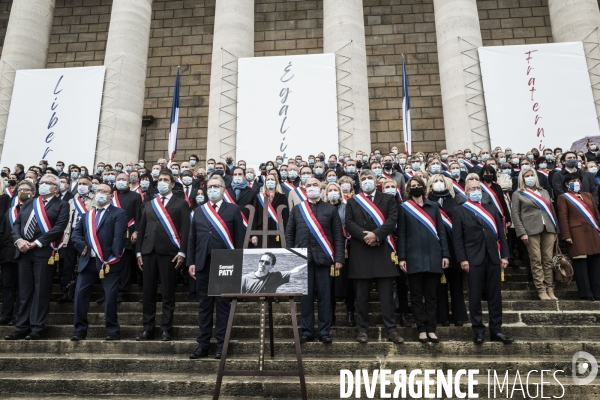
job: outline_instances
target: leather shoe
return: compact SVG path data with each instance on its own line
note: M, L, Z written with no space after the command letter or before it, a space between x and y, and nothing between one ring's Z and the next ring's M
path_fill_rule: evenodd
M328 335L324 335L318 338L319 342L323 343L328 344L332 343L332 340L330 336Z
M504 343L505 344L510 344L514 342L514 340L513 338L502 333L498 333L494 335L491 335L491 341L499 341Z
M110 341L115 341L120 340L120 333L119 332L112 334L108 334L105 338L105 340Z
M200 346L198 346L196 350L192 353L189 356L190 359L197 359L204 358L208 357L208 349L205 349Z
M26 338L28 334L16 331L4 337L5 340L22 340Z
M368 343L368 337L366 332L359 332L357 336L357 341L360 343Z
M355 316L354 312L349 311L348 313L347 311L347 323L349 327L355 327L356 325Z
M86 333L82 332L74 332L70 339L72 341L81 341L86 339Z
M74 301L69 298L67 293L63 293L63 295L56 301L59 303L70 303Z
M142 341L153 340L154 338L154 331L148 330L144 330L140 335L136 337L136 341Z
M0 319L0 325L9 325L12 319L13 318L7 317L3 317L1 318Z
M167 331L163 331L161 336L161 340L164 341L171 341L173 338L171 334Z
M451 326L450 325L450 322L448 321L444 321L443 323L442 321L442 326L447 327Z
M480 345L484 343L485 339L483 334L476 334L474 337L473 342Z
M462 327L463 325L463 321L455 321L454 324L455 326Z
M388 341L390 341L394 343L399 344L404 342L404 340L400 335L398 332L391 332L388 336Z
M96 299L96 303L99 304L104 303L105 301L105 296L101 296L97 301Z
M36 333L32 332L24 338L26 339L24 340L38 340L42 339L42 334L40 333Z
M412 327L412 323L409 318L407 314L402 314L400 320L400 325L403 327Z
M302 344L310 341L311 343L314 339L313 337L309 337L303 334L300 337L300 343Z
M222 350L223 349L217 348L214 359L221 359L222 355Z

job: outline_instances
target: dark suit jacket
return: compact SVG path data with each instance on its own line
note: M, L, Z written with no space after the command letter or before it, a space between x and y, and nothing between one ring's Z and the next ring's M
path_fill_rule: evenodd
M133 192L128 188L123 191L115 191L113 196L117 196L122 209L126 211L127 217L127 224L132 219L134 219L134 224L127 229L127 233L125 233L126 239L125 245L127 250L133 250L136 244L132 244L130 239L132 235L137 229L139 225L141 217L141 198L137 192Z
M170 236L161 223L152 205L147 202L143 208L140 223L138 229L138 238L136 242L136 253L140 253L143 255L151 254L154 250L157 254L164 255L174 256L181 252L186 253L190 222L190 211L184 199L173 195L167 203L165 208L171 219L179 235L180 241L180 248L172 243Z
M214 249L227 249L218 231L214 228L201 209L197 208L194 213L189 235L187 254L187 266L195 265L197 273L203 270L206 259ZM237 205L228 203L223 201L217 212L227 226L233 240L234 248L238 249L242 249L244 244L246 230L240 213L240 209Z
M49 257L52 253L52 248L49 243L60 240L67 226L69 219L69 204L56 197L52 197L47 204L45 208L46 213L52 228L43 235L38 224L30 241L38 240L43 247L36 247L32 250L35 256L44 257ZM25 230L27 222L33 210L33 205L37 198L29 200L21 206L21 210L13 226L12 231L13 243L20 239L24 239L26 231ZM16 256L17 259L21 253L15 246Z
M231 188L228 188L227 191L239 207L242 212L248 219L249 215L249 209L246 208L246 205L252 205L256 210L258 201L257 195L259 193L254 189L250 188L246 188L240 191L239 199L236 199L235 189Z
M398 210L397 202L394 196L375 191L374 203L384 216L385 220L381 227L377 227L376 223L371 217L357 202L354 198L349 199L346 206L345 227L351 237L349 256L349 278L354 279L366 279L382 277L392 277L399 276L399 268L392 260L391 255L392 251L386 240L387 236L392 233L396 226ZM365 235L362 231L372 231L379 240L379 245L372 247L363 242Z
M60 199L68 203L68 201L72 199L74 197L70 190L67 189L67 190L64 195L65 196L59 195L59 199Z
M500 259L495 234L491 227L479 217L464 206L459 206L454 208L453 219L453 240L457 262L468 261L471 266L481 265L487 252L490 259L493 264L500 264ZM482 204L483 208L489 212L494 218L498 232L498 237L501 246L500 253L502 258L508 258L509 254L508 247L501 218L494 205L490 204Z
M96 229L97 235L105 262L112 255L120 256L125 248L126 234L128 220L126 211L115 206L109 205L103 213L102 217ZM75 229L72 234L71 239L77 251L81 254L86 245L88 249L85 255L81 255L79 259L78 271L81 272L90 261L92 245L87 240L87 230L85 222L90 211L83 215L81 221L77 224ZM121 259L120 261L110 266L111 270L118 270L122 269L124 263ZM99 258L96 255L96 267L99 272L102 264Z

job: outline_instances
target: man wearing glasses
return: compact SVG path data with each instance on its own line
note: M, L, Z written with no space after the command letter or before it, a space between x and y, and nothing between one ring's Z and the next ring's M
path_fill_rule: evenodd
M19 265L19 285L20 307L14 332L6 336L5 340L18 340L22 339L35 340L42 338L46 320L49 314L50 298L52 288L54 269L48 262L53 257L67 225L69 216L69 205L56 196L60 182L57 175L47 174L40 179L39 186L39 197L31 199L24 203L12 229L13 240L16 247L16 255Z
M195 210L190 229L187 253L187 263L190 276L196 279L196 291L200 301L199 310L199 334L197 339L198 345L197 349L190 355L190 359L207 358L208 354L213 324L213 312L216 304L216 313L215 336L217 340L216 359L221 358L230 307L230 300L219 296L208 296L208 289L212 251L218 249L242 249L246 231L239 206L222 200L225 187L225 183L219 175L213 175L207 183L206 190L209 201Z
M282 285L289 283L291 275L301 272L308 264L303 264L289 271L282 271L271 272L276 263L276 256L270 252L266 252L261 257L258 263L257 270L243 276L242 279L242 293L276 293L277 289Z

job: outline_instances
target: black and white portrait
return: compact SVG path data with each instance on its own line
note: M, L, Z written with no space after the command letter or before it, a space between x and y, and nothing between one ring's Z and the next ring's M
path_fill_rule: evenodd
M307 293L306 249L294 249L291 251L284 249L246 249L244 251L241 287L241 293Z

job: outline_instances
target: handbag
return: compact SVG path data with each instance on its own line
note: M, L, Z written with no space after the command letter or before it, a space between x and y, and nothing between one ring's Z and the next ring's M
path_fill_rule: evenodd
M571 282L574 272L573 268L568 258L564 255L560 249L557 238L555 242L555 254L552 260L554 272L554 281L561 283L567 283Z

